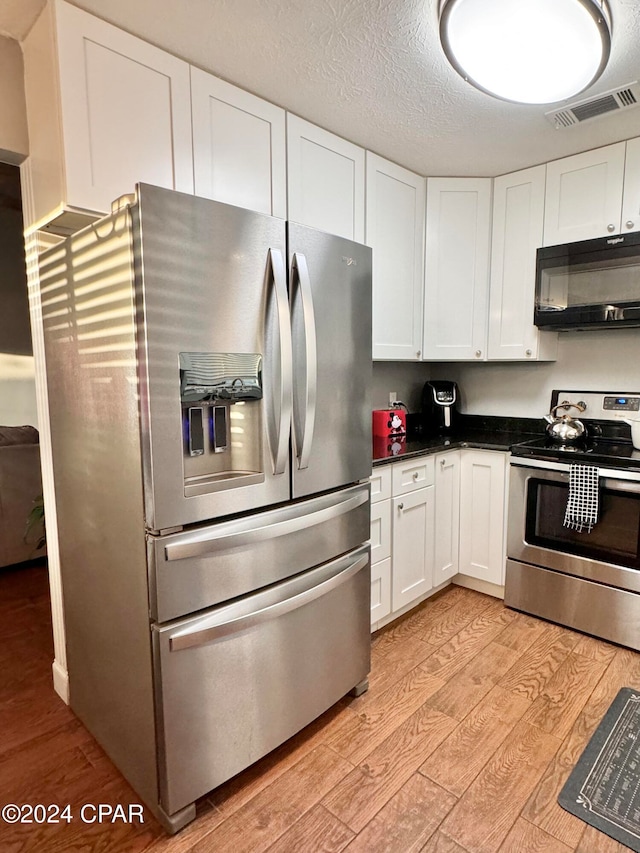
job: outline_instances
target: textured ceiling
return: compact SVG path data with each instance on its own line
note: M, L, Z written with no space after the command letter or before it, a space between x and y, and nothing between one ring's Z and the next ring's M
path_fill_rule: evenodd
M134 0L75 0L75 4L311 121L424 175L496 175L640 134L640 107L557 132L543 115L547 107L506 104L483 94L464 83L445 61L437 38L437 0ZM614 31L611 63L600 81L581 97L594 95L640 79L640 0L610 0ZM0 30L19 38L24 34L24 17L40 8L43 0L0 0ZM9 31L4 13L14 14L19 30ZM544 62L544 44L539 54Z

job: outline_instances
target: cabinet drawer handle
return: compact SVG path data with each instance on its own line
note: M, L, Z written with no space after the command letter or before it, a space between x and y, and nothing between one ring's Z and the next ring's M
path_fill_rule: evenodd
M399 503L398 506L398 510L401 511L404 509L404 505L403 503Z
M480 350L476 350L475 352L475 356L477 357L481 357L482 353L482 351Z
M416 472L414 472L412 476L414 481L417 481L419 476L419 474L416 470Z
M531 349L527 349L525 354L526 354L527 357L531 357L532 355L532 351Z
M446 461L445 459L441 459L440 462L441 467L444 467L446 463Z
M628 220L625 224L627 228L631 229L632 228L634 227L634 222L630 220Z
M615 226L614 224L610 224L607 226L607 230L612 233L613 232L615 231Z

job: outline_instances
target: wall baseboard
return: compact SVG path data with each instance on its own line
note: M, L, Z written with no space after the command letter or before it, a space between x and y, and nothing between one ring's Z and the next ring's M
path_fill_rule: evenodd
M69 684L68 673L66 669L64 669L58 661L54 660L52 666L54 690L67 705L69 705Z

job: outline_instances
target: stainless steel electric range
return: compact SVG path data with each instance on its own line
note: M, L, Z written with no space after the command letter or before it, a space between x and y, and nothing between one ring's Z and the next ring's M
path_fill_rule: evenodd
M543 437L512 446L510 479L505 598L506 605L635 649L640 650L640 451L632 446L630 426L623 419L640 417L640 393L554 391L551 407L564 402L586 404L580 419L587 428L582 439L564 443ZM596 467L598 472L598 519L590 532L579 532L564 525L572 465Z

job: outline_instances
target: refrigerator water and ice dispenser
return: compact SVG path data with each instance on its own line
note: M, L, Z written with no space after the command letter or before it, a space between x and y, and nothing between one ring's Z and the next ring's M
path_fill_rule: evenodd
M179 356L180 374L180 392L184 431L184 449L185 496L247 484L247 478L254 483L265 474L261 468L261 401L263 396L262 375L262 355L258 353L223 353L181 352Z

